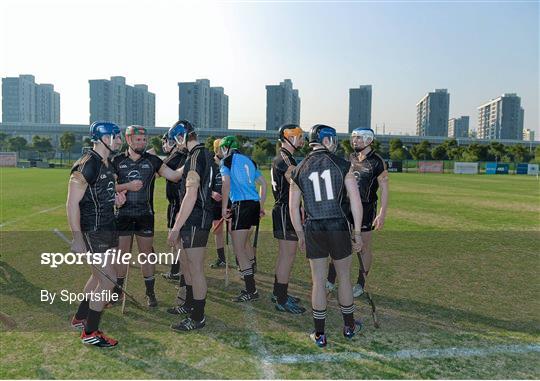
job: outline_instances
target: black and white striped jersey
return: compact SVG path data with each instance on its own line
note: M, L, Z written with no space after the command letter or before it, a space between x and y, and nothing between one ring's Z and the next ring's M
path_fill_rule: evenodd
M113 166L109 159L104 160L98 153L91 149L86 152L80 159L75 162L71 170L72 174L76 172L80 173L88 185L83 197L79 203L80 211L80 223L82 231L97 231L110 229L111 224L114 219L115 182Z
M147 152L143 153L139 159L135 161L130 158L128 152L126 152L116 156L113 160L114 169L117 175L117 182L120 184L127 183L133 180L141 180L143 184L142 188L138 191L128 191L126 194L126 202L119 210L119 216L137 216L150 214L154 215L153 202L153 197L155 177L164 162L157 156Z
M377 193L379 186L377 178L380 175L386 170L386 164L382 157L372 150L366 155L364 159L360 161L356 153L351 154L350 159L352 166L352 170L357 181L362 203L371 203L377 201L378 198Z
M194 171L198 174L200 181L195 208L211 211L212 209L211 195L213 187L213 183L215 176L213 163L214 163L213 156L203 143L197 145L189 152L184 165L184 169L180 187L180 200L184 198L186 190L186 180L190 171Z
M288 179L286 178L286 174L290 167L295 167L297 164L293 156L288 150L281 148L277 156L273 160L271 170L271 180L272 190L276 205L288 204L289 200L289 191L290 185Z
M295 182L302 192L304 209L308 220L316 220L342 218L345 217L342 207L342 200L346 196L345 183L345 178L350 169L351 164L346 160L337 156L326 149L312 150L299 165L293 170L291 179Z
M175 170L182 167L186 161L187 155L187 150L176 150L167 156L163 161L170 169ZM169 203L179 205L180 201L180 181L176 183L166 179L166 196Z

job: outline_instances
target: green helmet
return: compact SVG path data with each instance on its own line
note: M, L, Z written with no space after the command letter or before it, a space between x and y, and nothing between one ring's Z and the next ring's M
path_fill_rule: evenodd
M223 138L220 141L219 147L221 148L234 149L239 149L240 145L236 136L227 136Z

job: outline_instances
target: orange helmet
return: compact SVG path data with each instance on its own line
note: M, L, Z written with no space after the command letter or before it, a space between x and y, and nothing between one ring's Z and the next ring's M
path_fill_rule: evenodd
M293 146L296 147L302 142L304 133L302 129L298 125L294 124L284 124L279 129L279 140L283 143L285 140Z

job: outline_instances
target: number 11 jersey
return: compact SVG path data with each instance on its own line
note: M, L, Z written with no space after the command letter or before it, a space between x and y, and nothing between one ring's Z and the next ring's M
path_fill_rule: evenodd
M293 170L291 179L301 190L303 197L303 203L308 220L317 220L345 218L342 208L342 199L346 197L345 182L345 178L351 167L351 163L346 160L339 157L325 149L318 149L310 152L300 164Z

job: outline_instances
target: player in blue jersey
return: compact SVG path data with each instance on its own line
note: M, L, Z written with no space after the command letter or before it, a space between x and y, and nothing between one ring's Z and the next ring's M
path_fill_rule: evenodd
M223 159L220 164L220 172L222 176L222 215L231 225L231 234L233 249L239 263L240 272L244 279L245 289L233 300L237 302L244 302L258 299L259 295L256 289L254 275L254 250L248 246L249 237L251 228L258 225L260 219L264 214L264 204L266 197L267 186L265 178L257 168L256 164L247 156L239 152L239 143L235 136L227 136L220 140L220 148ZM230 210L228 206L229 198L232 204ZM260 185L260 195L257 190L257 184Z

